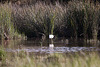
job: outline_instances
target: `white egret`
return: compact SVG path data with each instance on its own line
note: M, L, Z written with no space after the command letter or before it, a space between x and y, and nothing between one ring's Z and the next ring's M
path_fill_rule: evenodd
M54 38L54 35L50 34L49 37L50 39Z

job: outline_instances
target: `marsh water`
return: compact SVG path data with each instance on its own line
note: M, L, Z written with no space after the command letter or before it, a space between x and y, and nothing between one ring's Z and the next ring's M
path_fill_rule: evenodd
M28 40L5 40L0 43L3 45L6 52L16 52L23 51L33 53L61 53L76 52L85 51L89 52L94 51L100 51L99 46L100 45L99 40L98 40L95 44L93 40L87 40L86 42L82 39L78 39L77 41L74 39L57 39L53 40L54 47L52 48L53 47L49 47L49 40L44 40L44 41L40 39L32 39Z

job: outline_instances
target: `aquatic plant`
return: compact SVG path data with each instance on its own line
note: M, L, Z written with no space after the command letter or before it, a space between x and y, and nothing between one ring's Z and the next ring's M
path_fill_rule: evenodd
M75 38L79 37L90 38L94 38L94 35L93 30L96 29L96 32L94 33L98 33L97 30L98 32L98 27L99 21L95 22L99 19L99 4L97 8L93 3L86 2L88 3L84 2L77 1L73 1L71 2L70 2L66 5L65 6L60 4L61 3L56 3L55 5L49 4L51 5L47 5L44 3L39 2L33 5L26 5L22 7L21 7L17 5L13 7L12 6L13 14L12 12L13 16L13 21L15 26L16 24L16 27L19 31L24 33L29 37L39 37L44 35L47 36L51 33L52 33L58 37L66 37L70 38L71 37ZM96 18L95 16L96 14ZM96 22L96 24L94 23ZM29 34L31 35L28 35Z
M49 34L53 34L58 37L61 37L72 38L72 37L77 39L78 38L90 39L91 38L96 39L100 37L99 33L99 25L100 11L100 6L99 4L95 5L94 3L79 1L71 1L64 5L63 3L63 5L58 2L55 2L55 4L47 4L42 2L38 2L32 5L28 5L20 6L22 5L13 4L13 7L12 4L1 4L2 13L1 14L1 20L4 21L1 25L0 28L1 29L0 32L3 33L0 37L3 37L5 32L8 37L9 34L10 38L17 38L17 34L20 33L27 36L29 38L36 37L40 37L44 36L48 37ZM5 9L6 7L7 9L7 10ZM21 35L18 36L21 37Z
M10 39L15 39L20 38L20 36L22 35L18 34L17 29L15 29L14 24L12 21L13 17L12 19L12 9L10 8L12 8L11 4L0 4L0 39L7 39L5 40ZM23 37L24 37L24 36L23 35Z
M13 7L13 17L14 17L13 21L17 28L20 32L24 32L28 37L33 37L40 36L44 34L46 36L48 36L51 32L52 34L54 29L55 23L56 13L57 13L55 8L58 7L57 9L60 9L58 6L54 7L52 4L50 8L50 6L43 3L37 3L36 5L32 6L28 6L26 5L25 7L21 7L17 5L16 7ZM54 11L53 9L54 9L55 9ZM57 22L56 24L58 24ZM29 34L31 35L28 35Z

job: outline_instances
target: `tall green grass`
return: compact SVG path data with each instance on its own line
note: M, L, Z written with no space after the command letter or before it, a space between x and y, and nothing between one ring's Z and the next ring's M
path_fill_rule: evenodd
M0 8L0 18L1 22L0 20L1 30L2 32L1 33L3 38L5 32L6 34L11 36L12 33L13 35L14 30L12 25L13 25L11 22L11 9L8 8L11 8L6 5L1 5Z
M99 23L100 19L99 21L100 15L100 5L95 5L94 3L78 1L71 1L66 5L62 5L59 3L57 1L55 5L50 4L48 5L44 3L40 2L35 3L37 4L31 5L26 5L22 7L18 5L12 7L13 13L12 12L13 16L13 19L14 17L13 22L15 23L16 27L16 28L20 30L20 32L24 32L28 37L39 37L43 35L43 34L47 36L48 36L48 34L52 33L58 37L62 37L71 38L71 37L75 38L79 37L77 38L83 38L87 39L90 38L97 39L97 35L99 38L100 36L98 36L99 32L98 33L99 29L98 30L99 26ZM29 34L31 35L28 35Z
M18 34L16 33L15 35L16 29L18 33L24 34L30 38L33 37L42 37L44 34L47 38L49 34L53 34L58 37L73 38L78 38L91 39L95 39L95 40L100 37L99 33L100 33L99 29L100 15L100 5L88 2L78 1L70 1L66 4L63 4L63 5L58 2L55 2L55 5L51 4L48 5L48 4L42 2L38 2L32 5L25 5L23 6L15 4L1 4L0 8L1 10L0 16L1 22L1 27L0 25L1 33L5 33L11 37L11 38L15 37L13 36ZM2 34L1 37L3 36Z
M13 17L12 19L12 8L11 10L12 6L9 4L0 4L0 39L6 39L4 38L12 39L16 39L17 37L21 37L20 33L19 35L16 29L14 27L14 23L12 21Z
M49 54L45 55L39 54L41 55L35 55L33 54L29 55L29 54L25 52L21 52L17 53L18 52L14 53L8 53L6 58L5 63L2 64L2 61L0 65L2 67L6 66L9 67L17 67L15 66L22 67L98 67L100 66L99 62L100 64L100 58L98 53L96 53L92 52L87 54L83 52L81 53L75 53L61 54Z
M49 5L51 6L44 4L46 3L37 3L37 4L30 6L25 6L23 7L17 6L13 8L14 12L13 10L14 14L13 12L14 16L13 14L14 19L14 23L17 24L15 25L19 27L17 27L21 32L25 32L26 35L30 37L33 36L33 37L38 36L40 36L44 34L44 35L49 36L47 35L53 33L53 31L55 26L55 20L57 13L54 9L56 8L52 5ZM57 6L58 7L57 10L61 9ZM59 23L57 22L56 22L57 25ZM28 35L29 34L31 35Z

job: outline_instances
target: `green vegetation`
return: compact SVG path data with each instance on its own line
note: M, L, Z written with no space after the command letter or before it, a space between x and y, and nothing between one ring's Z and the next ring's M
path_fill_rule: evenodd
M100 58L99 56L100 54L95 52L85 52L73 53L59 54L55 53L49 54L43 54L37 55L33 53L29 53L24 51L12 52L5 52L5 48L2 48L6 46L9 48L17 47L20 49L23 47L15 45L18 43L19 45L23 41L19 40L17 41L16 39L25 39L25 35L26 36L29 38L36 37L40 37L38 38L45 36L48 38L49 33L50 34L54 34L56 38L57 37L72 38L76 40L78 39L76 38L84 38L85 40L86 41L95 44L97 44L94 42L98 41L100 41L96 39L100 38L100 29L99 31L100 23L100 4L97 2L92 2L84 0L79 0L75 1L71 0L64 4L62 0L58 0L61 2L58 2L52 1L52 3L42 2L35 2L34 4L30 2L36 1L34 0L21 0L14 2L12 1L14 0L9 0L13 2L0 3L0 39L2 46L1 48L0 46L0 67L42 67L99 67L100 65ZM91 40L86 40L86 39L90 39ZM45 38L46 37L42 38L45 39Z
M12 15L12 13L11 6L8 4L0 4L0 39L7 39L5 40L10 39L16 39L21 38L21 35L19 34L18 33L14 27L14 23L12 22L12 18L13 19L11 15ZM23 37L24 37L24 36L23 35Z
M30 56L30 54L26 52L21 52L23 53L19 52L14 52L16 53L7 53L7 56L5 60L5 64L3 61L0 61L0 67L7 67L5 66L10 67L17 67L15 66L20 67L99 67L100 65L100 58L98 53L90 52L92 53L83 53L85 52L78 53L74 53L60 54L48 54L50 55L46 54L48 55L44 54L46 55L39 54L41 55L37 55L31 54Z
M100 38L99 23L100 25L100 4L99 6L98 2L93 3L89 1L87 2L84 1L84 2L80 0L81 1L70 1L66 3L68 4L64 4L57 2L54 3L56 4L47 4L44 2L37 2L34 4L27 4L29 5L22 4L24 5L20 4L8 3L0 4L0 34L0 38L4 38L6 37L12 39L17 39L23 37L23 36L19 34L23 34L25 37L25 35L30 38L35 37L42 37L43 35L47 37L48 37L49 34L53 34L57 37L59 37L72 38L72 37L77 39L78 38L91 39L98 40L96 39ZM27 2L27 1L28 0L24 1ZM21 0L20 2L22 2Z
M62 37L71 38L71 37L75 38L79 37L77 38L83 38L88 39L90 38L97 39L97 36L100 37L99 33L100 33L99 29L100 15L100 4L96 5L92 3L87 2L75 1L71 1L66 5L62 5L59 3L54 4L56 5L49 4L51 5L48 5L44 3L39 2L33 5L26 5L22 7L21 7L18 5L14 7L12 7L13 13L13 21L15 24L17 28L20 32L24 32L28 37L38 37L42 36L43 33L45 35L48 36L48 34L52 33L58 37ZM29 34L31 35L28 35Z
M0 47L0 61L3 60L5 60L6 56L6 53L3 48Z

